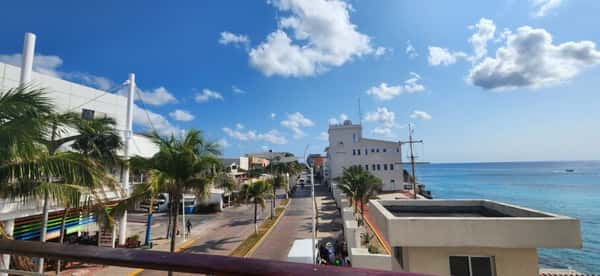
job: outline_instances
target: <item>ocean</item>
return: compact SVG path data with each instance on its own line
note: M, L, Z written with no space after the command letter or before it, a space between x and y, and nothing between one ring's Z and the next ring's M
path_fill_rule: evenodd
M577 218L581 221L583 245L583 249L538 249L540 267L566 268L570 267L580 272L600 274L600 161L561 161L559 162L523 162L420 164L416 166L417 182L425 184L432 193L433 197L438 199L481 198L505 202L549 212ZM567 172L566 169L573 169L573 172Z

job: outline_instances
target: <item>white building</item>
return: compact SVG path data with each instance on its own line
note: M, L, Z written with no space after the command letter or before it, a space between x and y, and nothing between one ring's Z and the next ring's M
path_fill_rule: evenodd
M346 120L340 125L330 125L328 130L329 138L329 145L327 149L327 155L326 170L330 181L333 179L342 175L344 169L354 165L359 165L379 178L383 181L382 191L394 191L410 189L410 184L405 187L403 179L402 156L401 144L397 142L373 139L363 138L361 125L353 124L350 120Z

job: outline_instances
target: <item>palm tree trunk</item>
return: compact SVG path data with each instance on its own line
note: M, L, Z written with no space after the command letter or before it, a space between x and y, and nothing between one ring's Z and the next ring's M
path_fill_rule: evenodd
M43 205L43 213L41 229L40 236L40 241L42 242L46 242L46 238L48 221L48 198L49 196L47 191L45 191ZM37 270L38 272L43 274L44 270L44 258L39 258L38 261L37 266Z
M60 242L61 246L64 242L64 238L66 233L66 219L70 208L67 206L64 210L63 217L62 215L61 221L60 238ZM59 275L61 270L61 259L58 259L57 262L56 274Z
M170 246L170 251L171 253L175 252L176 237L177 227L177 220L178 212L179 200L178 195L173 195L173 200L174 198L173 205L175 205L170 207L174 207L173 216L171 239Z
M364 204L362 200L360 200L360 212L361 218L363 221L364 223Z
M153 195L150 199L149 207L147 217L147 221L146 230L144 246L148 246L150 245L151 237L151 227L152 223L153 207L154 199Z
M273 219L274 217L274 212L276 196L276 189L274 184L273 187L273 196L271 202L271 211L270 218ZM273 180L273 184L275 183Z
M170 237L169 232L170 234L171 229L172 217L172 205L173 199L171 198L169 199L168 208L168 223L166 233L166 239L169 239Z
M258 234L257 219L257 207L258 205L255 199L254 202L254 222L255 234Z

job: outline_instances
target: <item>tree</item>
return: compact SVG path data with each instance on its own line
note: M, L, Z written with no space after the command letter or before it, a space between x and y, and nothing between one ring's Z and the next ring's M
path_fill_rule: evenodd
M213 168L219 165L219 160L215 157L220 154L219 149L216 143L206 141L199 130L189 130L184 136L177 138L173 135L166 137L161 136L156 133L152 134L151 139L159 146L159 150L152 158L134 157L130 159L130 166L139 169L153 170L160 175L162 188L159 190L163 190L169 194L170 207L169 211L173 219L171 227L171 236L170 251L174 253L176 241L178 206L180 205L183 192L193 192L200 196L206 196L209 190L210 184L214 176Z
M78 153L57 151L61 144L57 142L64 128L74 118L73 114L58 114L54 112L53 107L46 95L45 90L28 86L20 86L0 94L0 192L2 196L13 199L21 199L25 201L43 201L43 216L40 236L41 242L45 241L48 218L48 201L52 199L55 203L76 205L80 202L81 192L91 193L104 185L109 186L114 183L107 179L104 168L86 156ZM43 258L38 264L38 271L43 272Z
M228 194L228 204L231 205L231 195L236 189L238 185L237 184L234 178L228 175L225 170L222 170L218 171L215 177L214 184L215 182L216 187L223 188L224 192Z
M364 221L364 204L370 199L377 195L377 193L381 190L382 184L381 180L369 172L363 169L363 166L355 165L348 168L345 168L341 177L335 178L339 183L338 187L351 201L354 208L355 214L359 206L361 217Z
M258 234L257 216L258 206L260 206L263 210L265 207L265 200L268 195L270 187L269 183L265 181L261 180L260 181L256 181L248 184L244 184L241 189L240 193L242 199L246 202L254 204L254 216L255 234Z

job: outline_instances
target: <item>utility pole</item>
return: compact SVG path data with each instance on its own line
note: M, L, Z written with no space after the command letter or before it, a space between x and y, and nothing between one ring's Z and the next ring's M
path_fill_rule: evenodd
M417 186L415 170L415 163L414 161L415 157L413 153L413 144L418 143L423 143L423 140L413 140L412 136L413 132L413 130L411 124L408 125L409 131L409 141L407 142L400 142L409 144L410 153L411 167L412 179L413 199L417 199L417 193L416 186Z
M304 159L308 168L309 168L311 176L311 195L312 215L312 247L311 251L312 255L312 260L313 264L316 264L316 258L315 254L316 246L316 205L314 189L314 173L313 168L309 163L306 158L309 147L309 145L307 145L304 152Z

